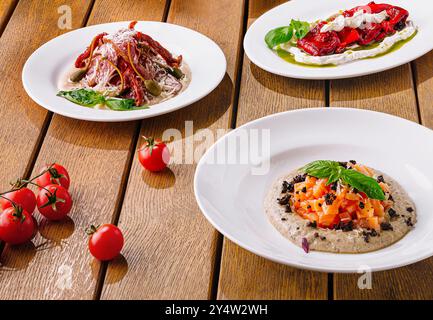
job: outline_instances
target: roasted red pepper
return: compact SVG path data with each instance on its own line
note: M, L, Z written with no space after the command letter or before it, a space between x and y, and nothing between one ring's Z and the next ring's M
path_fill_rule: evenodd
M340 44L340 39L335 31L321 33L320 30L325 23L326 22L321 22L314 28L302 39L297 42L298 46L308 53L314 56L321 56L335 53Z
M386 10L389 17L381 23L373 23L367 28L350 28L346 27L340 32L331 31L322 33L320 31L323 26L329 22L326 21L319 22L316 27L311 30L304 38L298 41L297 45L312 56L320 56L344 52L347 47L354 44L366 45L383 40L387 36L401 30L405 27L409 12L403 8L386 4L377 4L371 1L368 5L355 7L342 13L344 17L352 17L357 11L362 10L367 13L376 14Z

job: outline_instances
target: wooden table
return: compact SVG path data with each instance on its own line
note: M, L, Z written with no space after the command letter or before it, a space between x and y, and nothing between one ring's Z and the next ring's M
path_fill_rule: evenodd
M337 81L304 81L280 77L261 70L250 62L243 52L242 41L246 29L258 16L284 1L256 0L245 1L237 0L132 0L126 1L92 0L0 0L0 68L3 77L0 86L0 188L6 189L9 181L19 176L27 177L35 173L44 163L56 161L68 167L72 181L71 191L75 204L69 219L60 223L41 221L40 232L31 244L14 247L0 245L0 299L283 299L433 299L433 258L403 268L373 274L373 288L361 290L357 287L358 274L348 275L308 272L273 263L248 252L223 237L211 227L200 212L194 197L192 184L195 165L173 165L160 175L143 171L136 156L136 148L142 144L142 134L160 136L167 127L183 131L182 143L192 137L184 136L185 121L194 120L194 133L203 128L217 129L235 127L254 119L281 111L319 106L365 108L391 113L433 128L433 53L428 54L414 62L376 75ZM71 6L73 29L87 25L126 20L148 20L165 21L194 29L210 37L220 45L228 60L227 74L221 84L206 98L180 111L150 119L127 123L95 123L73 120L48 112L36 104L26 95L21 82L22 66L31 53L45 42L67 31L58 28L58 8L63 5ZM109 263L100 263L93 260L87 250L87 237L83 231L90 223L117 223L125 234L126 242L120 258Z

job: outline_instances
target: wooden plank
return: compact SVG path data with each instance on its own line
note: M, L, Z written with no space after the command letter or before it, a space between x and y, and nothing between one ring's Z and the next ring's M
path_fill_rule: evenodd
M193 179L195 164L171 164L169 170L159 174L145 173L135 157L119 222L126 235L127 241L123 252L129 265L125 275L125 266L109 265L101 299L205 299L210 297L217 242L217 234L200 212L195 200L193 190ZM171 3L168 19L169 22L192 28L210 37L220 45L226 55L228 63L227 73L221 84L208 96L200 101L180 111L152 119L143 121L141 135L161 137L164 130L171 128L179 130L183 135L170 144L171 147L190 143L193 138L197 138L197 130L209 128L212 136L216 128L228 128L236 79L237 53L240 47L241 25L243 14L242 1L222 0L205 1L193 0L189 1L175 0ZM193 121L193 133L185 132L185 121ZM144 142L140 140L139 145Z
M72 28L80 27L83 23L90 5L90 1L78 2L57 0L55 1L22 1L16 7L8 23L8 27L3 33L0 39L0 69L6 81L0 82L0 88L2 95L0 102L0 149L4 153L0 160L0 190L5 190L10 187L9 182L14 180L18 177L28 175L31 169L32 163L50 116L46 110L40 107L29 98L22 87L21 74L23 65L32 52L48 40L69 30L58 29L58 20L60 16L57 11L58 7L66 5L74 12L71 23ZM4 247L0 241L0 255ZM6 3L2 2L4 6L2 10L6 11Z
M65 165L68 169L72 180L71 193L75 204L69 220L59 223L42 223L40 234L35 238L33 247L17 248L6 247L2 256L2 267L0 277L0 298L15 299L90 299L95 295L101 265L92 259L87 249L87 237L83 231L90 225L111 222L121 197L121 187L124 182L131 150L135 145L138 123L96 123L74 120L54 115L35 166L37 172L44 163L56 161ZM161 20L164 14L165 1L148 1L138 0L123 2L114 2L107 0L96 0L88 24L134 19L143 20ZM69 287L66 281L69 274L73 277ZM5 272L11 268L15 272Z
M419 108L421 121L422 124L432 129L433 129L433 107L432 103L433 99L433 52L429 52L429 53L416 60L413 64L414 69L415 73L415 84L417 89L418 97Z
M413 87L410 66L409 64L384 72L360 78L348 79L331 82L330 106L342 106L369 109L392 114L414 121L418 121L417 103ZM405 267L389 271L373 273L372 278L372 289L359 289L357 285L359 274L335 274L334 279L334 299L433 299L433 293L430 288L433 281L433 258ZM427 124L432 125L431 94L432 85L431 76L431 71L419 64L419 92L424 112L423 118ZM423 58L425 63L429 61L431 67L431 55Z
M3 0L1 1L0 2L0 37L3 32L10 17L17 4L18 0Z
M0 83L0 88L2 95L0 102L0 148L4 154L0 160L0 190L5 189L10 181L18 176L24 175L28 169L28 164L39 138L41 130L47 115L47 111L36 104L28 97L22 86L21 77L22 68L29 55L45 42L69 30L62 30L56 26L60 15L56 9L62 5L69 5L72 11L72 27L76 28L81 26L91 1L82 2L57 0L55 1L21 1L17 6L11 18L5 31L0 39L0 69L7 80Z
M274 263L252 254L236 245L227 239L224 239L223 252L218 293L218 299L327 299L327 274L303 271ZM305 81L286 78L274 75L262 70L250 62L245 55L242 73L242 79L240 93L237 122L238 126L252 120L274 113L301 108L325 106L325 85L323 81ZM284 1L250 1L248 25L249 25L259 16Z

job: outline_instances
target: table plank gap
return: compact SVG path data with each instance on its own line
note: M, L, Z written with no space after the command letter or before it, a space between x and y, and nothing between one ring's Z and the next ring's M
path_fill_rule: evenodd
M238 49L237 55L237 59L238 63L237 62L236 77L235 75L236 80L234 94L233 105L233 109L231 114L230 123L230 128L232 129L236 128L237 115L239 102L240 90L242 78L242 71L244 60L244 52L243 45L240 45ZM243 44L243 40L248 26L248 16L249 0L243 0L243 19L241 20L242 26L241 25L242 31L240 34L239 43Z
M17 5L19 0L2 0L0 3L0 38L5 29Z
M36 164L37 169L46 162L57 161L68 167L72 182L70 191L75 203L69 219L58 223L50 223L38 216L40 223L40 233L33 242L33 247L6 248L2 256L2 262L5 269L12 267L14 272L4 273L0 277L0 297L36 299L94 299L97 285L103 285L101 264L91 257L87 249L87 237L83 230L91 224L107 223L116 220L116 205L120 206L123 198L122 191L122 182L125 186L128 175L128 161L133 158L138 132L139 121L123 123L95 123L70 119L58 115L54 115L42 145ZM90 12L83 7L83 17L89 16L89 24L128 20L162 20L166 3L162 0L138 0L116 3L106 0L96 0ZM61 282L62 272L70 273L73 281L65 283ZM18 279L27 283L27 289L13 288L13 284L19 283ZM121 264L126 261L120 256L114 263ZM79 12L74 7L73 17ZM54 10L58 7L49 2ZM82 44L83 50L87 44ZM53 276L46 277L47 273Z
M418 59L413 62L414 80L414 84L416 88L418 97L418 103L420 119L420 123L432 129L433 129L433 109L432 105L433 97L433 52L430 52Z
M165 171L157 174L144 171L138 161L134 159L119 223L130 241L125 244L124 252L128 262L128 272L122 275L122 269L114 264L109 264L101 299L208 299L212 297L212 282L215 277L215 268L219 243L217 233L201 214L195 200L192 186L195 166L200 154L188 156L186 148L193 146L192 150L206 142L198 141L196 133L204 132L215 137L218 128L229 129L236 79L237 53L241 44L239 41L242 22L242 2L226 0L202 2L198 0L186 1L172 0L167 22L185 26L196 30L208 36L221 46L227 58L227 73L220 85L209 95L193 105L172 113L143 121L141 134L161 138L167 128L180 133L168 144L172 151L172 158L178 158L178 149L185 153ZM193 119L191 131L184 126ZM141 138L137 147L144 142Z
M431 71L423 69L423 76L429 85L420 89L420 76L416 72L414 80L409 63L404 65L384 72L359 78L331 81L331 106L353 107L379 111L399 116L415 122L419 121L418 105L422 106L421 111L431 109L430 100L425 99L431 96L426 87L432 88ZM360 289L357 284L359 277L363 274L334 274L334 280L335 285L334 292L334 299L346 299L432 299L433 295L430 288L433 278L433 257L409 266L387 271L372 273L372 289ZM420 58L422 59L431 60L431 56ZM416 60L417 68L422 64ZM414 82L419 84L417 88ZM389 84L383 87L384 83Z
M136 148L137 148L137 143L139 139L139 135L141 130L141 122L138 122L135 131L134 136L131 140L130 150L128 157L127 162L120 187L120 193L117 201L115 207L115 211L113 215L112 224L118 225L119 220L128 182L129 177L131 173L131 170ZM92 300L100 300L107 271L108 266L108 262L102 262L99 272L94 295ZM165 3L163 15L161 21L163 22L167 22L169 12L171 4L171 0L166 0Z
M217 299L327 299L327 274L305 271L278 264L257 256L241 248L226 238L224 238L218 293ZM310 81L290 79L271 74L262 70L250 62L247 56L244 56L242 68L241 83L236 125L239 126L247 122L273 113L307 107L318 107L325 105L325 81ZM281 0L267 1L250 0L248 8L248 25L265 12L286 1Z
M238 63L237 64L235 79L236 79L234 92L233 95L233 104L231 116L230 121L229 119L231 129L236 128L237 112L239 102L239 98L242 74L242 70L244 59L244 54L243 45L240 45L238 49L237 58ZM222 256L223 244L223 235L216 231L217 243L214 262L214 266L212 269L213 274L212 277L212 282L211 291L209 295L211 300L216 300L218 296L218 290ZM242 26L241 25L242 30L239 36L239 43L243 44L243 39L245 35L247 29L248 23L248 16L249 0L243 0L243 19L241 20Z

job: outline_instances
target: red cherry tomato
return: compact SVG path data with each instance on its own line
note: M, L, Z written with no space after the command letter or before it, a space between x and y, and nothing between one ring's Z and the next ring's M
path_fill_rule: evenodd
M33 216L29 213L21 208L16 208L12 207L6 209L0 216L0 240L12 245L21 244L31 240L35 236L37 229L37 223Z
M45 166L41 171L41 173L45 171L45 173L38 177L35 181L36 184L41 187L44 187L51 184L55 184L63 186L64 188L68 190L70 185L70 178L68 173L66 169L62 166L58 164L54 164L50 166Z
M2 210L6 210L8 208L12 207L14 203L19 206L20 206L26 211L31 214L34 212L36 205L36 197L34 192L25 187L18 190L13 191L3 195L4 198L0 198L0 206Z
M118 256L122 248L124 243L124 239L122 233L119 228L114 225L110 224L105 224L97 228L93 226L90 227L88 232L91 236L89 240L89 249L91 254L97 259L101 261L106 261L111 260Z
M39 212L45 217L49 220L60 220L64 218L70 211L72 207L72 200L68 191L63 187L59 185L51 184L53 185L48 185L41 189L40 190L37 197L37 204Z
M153 138L145 138L145 142L139 150L138 153L138 157L140 162L144 168L150 171L155 172L163 170L167 165L170 159L170 153L165 143L158 140L155 141Z

